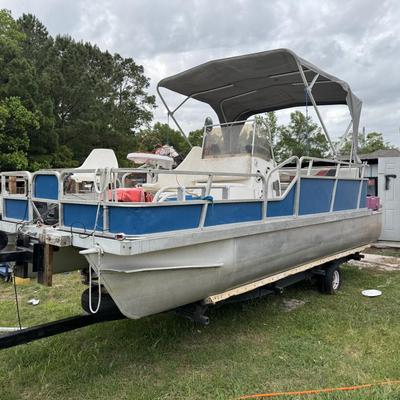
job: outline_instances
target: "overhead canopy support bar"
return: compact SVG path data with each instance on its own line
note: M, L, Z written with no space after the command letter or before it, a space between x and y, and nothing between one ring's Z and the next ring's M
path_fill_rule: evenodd
M168 113L168 117L169 115L173 120L175 124L178 128L181 134L190 147L191 148L192 148L192 144L190 142L188 138L185 134L179 123L177 121L173 113L189 99L187 98L180 104L178 108L177 108L172 112L169 108L165 100L161 94L160 92L160 88L161 87L157 86L157 92L165 107Z
M331 140L324 122L320 113L316 102L313 96L312 92L312 88L320 75L317 73L310 84L308 84L308 82L301 65L298 62L298 66L300 73L302 79L306 90L308 95L313 105L315 111L321 124L323 130L330 146L333 153L334 158L336 159L337 157L337 153L335 148Z
M210 92L221 90L233 86L231 85L225 85L225 86L195 93L189 96L188 96L180 103L178 105L175 109L171 111L162 95L160 90L160 86L158 84L157 88L157 92L163 103L168 113L168 114L173 120L182 135L192 149L192 145L174 116L175 112L180 108L190 99L194 98L199 95Z

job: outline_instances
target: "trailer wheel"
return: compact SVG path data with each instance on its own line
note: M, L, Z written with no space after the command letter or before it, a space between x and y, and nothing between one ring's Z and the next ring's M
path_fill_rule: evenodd
M101 298L101 302L100 306L99 313L114 314L120 314L120 312L114 301L112 300L111 296L107 293L102 293ZM81 296L81 304L82 308L86 313L91 314L89 303L89 289L86 289ZM98 295L97 290L94 290L92 294L92 303L97 305L98 299Z
M321 292L328 294L336 294L339 290L341 286L342 281L342 277L339 265L335 264L325 269L325 275L321 277Z

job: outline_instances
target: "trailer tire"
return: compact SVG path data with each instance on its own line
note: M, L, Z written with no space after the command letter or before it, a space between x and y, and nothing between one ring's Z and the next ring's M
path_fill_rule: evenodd
M336 263L325 269L325 275L321 277L321 292L332 295L337 293L340 289L342 282L342 276L340 268Z
M101 293L101 301L100 308L98 313L113 314L121 314L117 306L111 297L108 293ZM89 303L89 289L86 289L81 296L81 305L83 310L88 314L92 314L90 310ZM98 295L97 290L93 290L92 297L92 303L97 305L98 299Z

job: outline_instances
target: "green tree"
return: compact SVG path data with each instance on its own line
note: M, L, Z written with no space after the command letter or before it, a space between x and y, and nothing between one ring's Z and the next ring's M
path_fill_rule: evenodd
M188 138L192 146L202 146L203 142L204 128L200 129L189 132Z
M17 96L25 100L24 105L28 107L32 106L31 95L37 88L34 79L33 68L30 62L24 57L22 43L26 36L20 30L17 24L11 16L10 12L6 10L0 10L0 98L4 98L12 96Z
M183 156L186 156L190 149L190 147L180 132L171 128L168 124L163 124L158 122L153 125L153 127L142 130L137 136L137 146L140 151L152 151L159 145L166 145L164 144L172 145L179 154Z
M108 147L114 149L120 161L125 160L127 152L134 150L135 143L134 132L151 120L153 107L155 102L154 97L146 94L149 83L148 79L143 75L143 67L136 65L132 59L124 59L117 55L112 56L109 52L102 52L99 48L88 43L78 43L67 37L57 37L54 44L56 51L56 73L52 96L55 107L56 124L55 129L58 135L60 145L68 146L74 155L76 161L82 162L92 147Z
M29 162L32 169L49 168L53 166L59 150L58 135L54 129L55 125L54 105L51 95L51 90L53 83L55 53L53 47L53 40L48 33L46 28L35 16L28 14L23 14L17 21L18 26L24 34L24 38L21 43L24 55L31 63L34 68L33 76L38 88L32 92L32 103L30 107L35 110L39 118L40 130L31 132L29 136L30 145L29 152Z
M390 143L384 140L382 133L376 132L370 132L368 133L360 133L358 136L358 154L368 154L373 152L377 150L381 150L395 148ZM339 150L342 155L349 155L351 150L351 139L348 139L342 146Z
M155 98L147 93L149 83L142 66L138 65L130 58L124 58L117 54L112 55L89 43L77 42L68 36L59 36L54 39L49 35L45 26L33 15L25 14L15 22L9 11L0 10L0 100L4 101L9 98L19 98L23 107L34 115L40 125L40 129L28 129L28 167L32 169L47 167L66 167L79 165L94 147L109 147L115 150L119 159L123 164L127 153L135 150L136 143L135 134L151 121Z
M29 147L28 131L38 129L39 125L38 118L24 107L19 98L15 97L11 97L0 101L0 170L25 170L28 166L28 159L27 154Z
M290 122L288 126L281 126L277 127L276 131L279 132L274 151L277 161L280 162L291 156L296 156L300 157L305 155L315 157L323 157L327 155L328 151L328 144L324 134L321 132L321 128L315 123L312 121L311 117L306 117L301 111L296 111L290 114Z
M272 146L275 147L279 140L280 130L283 128L278 125L278 121L275 112L269 112L262 115L256 116L256 120L260 129L267 135Z

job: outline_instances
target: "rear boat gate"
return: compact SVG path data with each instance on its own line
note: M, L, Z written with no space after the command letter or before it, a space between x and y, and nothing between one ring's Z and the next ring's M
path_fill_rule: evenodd
M333 262L340 264L352 259L359 259L363 257L360 253L371 245L366 245L333 255L318 259L318 260L298 266L287 271L214 295L208 297L201 302L187 305L174 310L176 314L186 317L195 322L205 325L209 324L209 318L205 315L209 306L231 302L235 302L257 298L270 294L283 292L283 288L307 278L313 275L324 275L326 266ZM28 328L19 330L0 336L0 349L5 349L61 333L70 331L90 325L102 322L117 320L126 318L117 311L115 312L101 312L96 314L80 315L58 320Z

